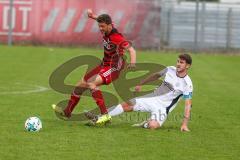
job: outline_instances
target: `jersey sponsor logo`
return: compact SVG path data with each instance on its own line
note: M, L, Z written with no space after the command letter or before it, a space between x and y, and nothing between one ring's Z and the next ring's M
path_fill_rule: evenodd
M105 51L112 52L116 50L117 46L114 44L108 39L107 40L103 39L103 43L104 49Z

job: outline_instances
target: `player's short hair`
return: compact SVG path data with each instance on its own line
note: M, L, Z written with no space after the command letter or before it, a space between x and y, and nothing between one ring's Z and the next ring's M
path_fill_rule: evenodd
M97 17L97 22L100 23L106 23L107 25L112 24L112 20L110 16L107 14L102 14Z
M186 63L191 65L192 63L192 59L190 55L186 53L182 53L184 54L181 54L177 57L179 58L186 61Z

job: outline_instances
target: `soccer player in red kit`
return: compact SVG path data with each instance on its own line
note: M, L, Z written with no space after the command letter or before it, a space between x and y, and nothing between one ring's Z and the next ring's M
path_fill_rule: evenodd
M107 85L118 78L121 71L124 68L125 62L123 58L124 52L125 50L129 51L130 57L130 64L128 64L128 68L134 68L136 61L136 51L131 45L124 37L121 33L118 32L116 28L114 28L111 18L108 14L102 14L98 16L93 14L92 10L88 9L87 13L89 18L96 20L98 24L100 30L103 35L104 57L101 64L96 67L86 74L82 80L78 82L72 94L67 106L64 110L60 107L53 105L53 109L57 112L61 114L65 118L70 118L73 110L78 103L82 94L85 90L90 89L93 98L100 109L101 115L97 120L96 124L103 124L110 121L112 117L108 113L101 90L100 91L99 86L103 85Z

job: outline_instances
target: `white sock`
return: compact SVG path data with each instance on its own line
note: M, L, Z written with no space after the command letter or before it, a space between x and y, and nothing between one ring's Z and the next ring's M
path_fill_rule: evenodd
M124 112L124 111L121 104L116 105L118 106L114 106L110 108L109 109L109 113L107 113L111 116L116 116Z

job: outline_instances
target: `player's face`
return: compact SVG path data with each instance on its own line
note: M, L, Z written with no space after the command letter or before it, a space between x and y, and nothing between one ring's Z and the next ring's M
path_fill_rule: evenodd
M111 30L110 25L105 24L107 23L98 23L99 28L101 32L101 33L106 34L110 33Z
M176 66L177 70L177 72L183 72L187 71L187 70L190 66L191 65L187 64L185 60L178 58Z

